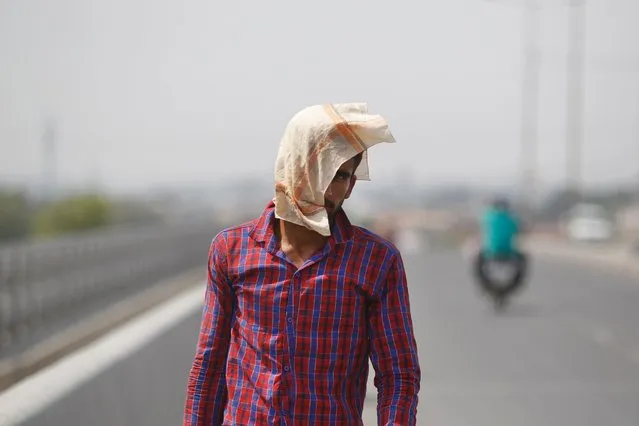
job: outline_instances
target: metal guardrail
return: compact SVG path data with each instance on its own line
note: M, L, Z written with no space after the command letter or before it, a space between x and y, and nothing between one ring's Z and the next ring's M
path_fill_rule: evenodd
M130 228L112 229L96 233L77 235L46 241L23 243L0 247L0 358L11 355L38 338L42 338L96 310L152 285L162 279L201 265L204 277L208 245L218 229L213 222L195 221Z

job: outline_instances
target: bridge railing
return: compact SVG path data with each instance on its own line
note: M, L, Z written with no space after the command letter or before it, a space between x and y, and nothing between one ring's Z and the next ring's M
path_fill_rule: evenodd
M36 242L27 242L0 247L0 358L11 354L34 339L53 333L56 329L80 320L84 316L113 302L152 285L162 279L201 265L205 277L208 244L219 229L213 221L200 219L168 224L159 224L115 229Z

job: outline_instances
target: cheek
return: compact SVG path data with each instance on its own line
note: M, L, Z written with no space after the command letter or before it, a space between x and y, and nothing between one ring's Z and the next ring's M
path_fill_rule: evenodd
M348 182L335 182L330 185L328 193L330 198L334 200L340 200L344 198L347 194L350 186Z

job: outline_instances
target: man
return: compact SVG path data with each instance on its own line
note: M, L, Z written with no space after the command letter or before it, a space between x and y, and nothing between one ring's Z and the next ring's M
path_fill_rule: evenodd
M474 268L476 276L483 289L487 294L492 296L498 308L503 307L507 296L514 293L522 285L527 272L527 258L516 246L516 238L520 232L520 224L514 213L510 208L508 201L501 199L496 199L484 213L481 224L482 238L482 244L480 252L476 256ZM491 272L490 264L496 260L503 265L508 264L512 267L510 276L505 280L497 278Z
M377 412L380 425L415 425L421 373L413 330L405 272L400 254L392 244L364 229L351 225L341 205L350 196L357 179L368 179L367 149L381 142L395 142L385 120L367 112L366 104L334 104L308 107L296 114L288 124L281 142L275 169L275 196L260 217L250 222L221 232L212 242L209 254L209 275L199 340L189 378L183 425L360 425L366 392L369 359L373 363L378 394Z
M482 246L483 252L487 257L496 256L513 256L518 253L515 246L516 238L519 232L519 223L507 200L503 199L495 199L484 213L482 220Z

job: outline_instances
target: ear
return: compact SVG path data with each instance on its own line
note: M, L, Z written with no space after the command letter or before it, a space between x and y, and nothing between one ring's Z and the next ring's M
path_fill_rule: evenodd
M344 199L348 199L349 198L357 180L357 178L354 174L350 179L349 187L345 195Z

